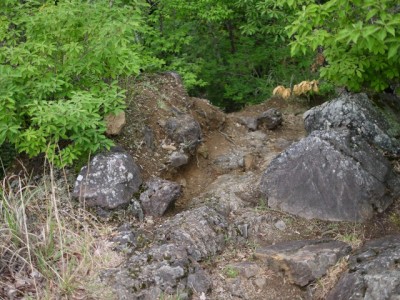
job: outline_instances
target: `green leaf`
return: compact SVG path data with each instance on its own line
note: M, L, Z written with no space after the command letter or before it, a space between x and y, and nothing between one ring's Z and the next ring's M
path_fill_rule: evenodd
M388 55L388 59L390 59L395 56L397 55L398 50L400 46L400 42L399 44L397 44L389 46Z

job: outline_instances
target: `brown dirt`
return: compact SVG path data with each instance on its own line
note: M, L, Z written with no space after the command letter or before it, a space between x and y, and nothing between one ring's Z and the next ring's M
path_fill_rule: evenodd
M249 133L248 129L237 121L240 116L254 117L270 108L276 108L282 112L284 121L281 127L275 130L262 130L267 136L267 146L271 157L261 161L256 152L246 159L245 168L232 170L233 173L241 173L250 170L257 173L262 172L270 161L289 144L305 136L302 114L307 108L305 103L284 100L280 98L272 98L262 104L246 107L240 112L225 114L217 108L209 104L207 100L189 97L182 87L180 80L171 75L167 75L146 77L132 86L130 82L127 116L128 123L121 136L116 138L116 142L129 150L140 166L145 180L153 176L157 176L179 182L183 187L183 194L167 217L186 209L188 201L205 190L222 172L213 166L213 160L220 155L239 148L248 142L245 138ZM240 299L229 292L230 288L238 284L246 291L245 299L316 299L326 292L326 286L333 284L329 278L325 285L310 285L308 289L301 289L289 284L280 274L268 273L267 269L263 269L263 278L267 278L265 288L258 288L253 281L240 278L229 278L226 274L226 266L235 262L252 260L253 247L264 241L256 239L243 246L232 245L220 256L204 263L204 267L212 274L214 282L212 295L207 296L207 299ZM301 219L284 213L267 210L264 214L274 215L276 219L284 220L288 225L285 238L280 236L280 240L330 237L348 242L357 247L365 240L400 231L400 204L396 203L387 212L378 216L367 224L336 223ZM171 151L161 148L162 144L171 144L160 124L173 115L176 110L191 114L201 125L203 136L202 143L188 165L176 170L168 167L168 157ZM143 129L145 125L153 130L155 149L150 149L144 142Z
M282 99L274 98L262 104L248 107L237 113L225 114L206 100L190 97L184 90L179 80L170 75L147 77L135 84L134 89L129 88L127 116L127 123L121 135L115 138L115 141L130 152L140 166L145 180L154 175L181 183L183 187L183 195L176 204L178 210L184 209L187 201L202 192L221 173L213 167L212 162L216 157L244 145L243 137L248 133L248 129L237 121L239 116L256 116L270 108L277 108L284 114L284 122L282 126L274 131L265 130L271 143L272 151L271 157L284 149L273 142L282 137L289 142L298 140L305 135L301 115L306 109L303 105L294 103L290 104ZM199 122L202 130L202 143L188 165L176 170L168 167L168 158L171 151L162 148L162 144L171 145L161 125L168 117L173 117L176 110L190 114ZM143 134L144 126L151 128L154 134L154 150L145 145L145 138ZM261 171L257 163L257 157L248 157L246 167L256 171ZM234 172L244 172L244 168Z

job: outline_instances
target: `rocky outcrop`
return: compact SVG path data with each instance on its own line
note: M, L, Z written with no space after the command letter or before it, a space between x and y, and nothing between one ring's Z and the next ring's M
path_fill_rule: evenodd
M271 246L258 248L255 253L255 257L266 263L268 267L277 272L281 272L288 277L290 282L303 287L325 275L329 267L335 265L340 258L350 253L351 247L343 242L332 240L301 240L299 241L292 241Z
M389 299L400 299L400 235L394 235L375 240L369 241L350 258L349 265L349 271L342 276L337 284L329 294L327 300L368 299L384 300Z
M309 219L314 218L326 220L349 221L361 221L371 218L375 210L382 212L392 203L393 199L400 195L400 178L392 170L390 163L361 137L348 130L342 131L315 131L299 142L292 145L273 160L263 175L260 184L260 189L268 201L268 205Z
M174 203L181 194L181 186L177 183L159 178L153 178L145 183L147 190L140 195L140 200L145 214L153 216L162 216L170 205Z
M123 205L129 204L134 193L138 191L142 181L139 169L129 154L118 151L96 155L90 162L88 166L84 166L81 170L76 180L72 196L76 197L87 206L93 206L108 209L113 209Z
M390 152L394 154L400 154L400 143L388 134L390 127L383 115L376 109L368 98L366 94L343 94L342 96L319 106L315 107L303 114L306 131L310 133L315 130L323 130L343 128L347 128L353 130L358 134L362 135L369 142L382 149Z
M119 299L157 299L162 295L166 296L180 294L184 299L188 299L190 294L194 293L207 292L211 287L211 282L207 273L200 266L198 262L221 252L225 245L225 236L227 229L227 223L225 219L211 208L202 207L193 210L178 214L163 224L156 232L156 239L150 248L130 257L119 270L107 275L108 280L112 283Z
M213 209L205 206L194 209L178 214L164 223L156 231L156 239L159 243L168 242L172 242L185 248L189 256L196 261L201 261L210 256L213 256L221 252L225 246L225 238L228 228L227 220L220 214Z

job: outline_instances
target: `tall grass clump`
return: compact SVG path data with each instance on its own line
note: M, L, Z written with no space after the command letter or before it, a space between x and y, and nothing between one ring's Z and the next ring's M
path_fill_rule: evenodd
M108 230L107 226L98 223L94 217L79 207L70 197L66 172L55 171L50 167L48 172L35 182L24 176L7 176L2 180L0 188L0 299L113 299L112 294L98 279L98 275L102 267L106 268L119 262L104 237Z

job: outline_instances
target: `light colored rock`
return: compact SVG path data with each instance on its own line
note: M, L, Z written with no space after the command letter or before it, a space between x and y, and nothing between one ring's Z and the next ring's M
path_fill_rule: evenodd
M122 129L126 123L125 112L123 111L116 115L112 114L105 116L106 125L107 127L106 134L111 135L119 135L122 130Z
M89 165L82 168L76 180L72 195L88 206L95 206L107 209L113 209L123 205L129 204L132 198L133 194L137 192L142 182L141 175L138 167L129 154L122 152L110 152L112 153L98 154L92 159Z

